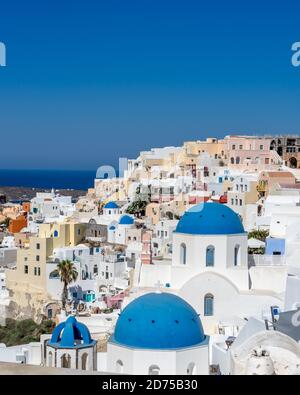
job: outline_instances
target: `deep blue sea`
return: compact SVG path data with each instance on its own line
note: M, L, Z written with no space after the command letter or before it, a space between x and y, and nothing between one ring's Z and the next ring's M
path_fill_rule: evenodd
M61 189L67 189L86 190L94 186L94 180L96 177L96 171L82 170L12 170L0 169L0 186L7 186L30 187L50 189L50 188Z

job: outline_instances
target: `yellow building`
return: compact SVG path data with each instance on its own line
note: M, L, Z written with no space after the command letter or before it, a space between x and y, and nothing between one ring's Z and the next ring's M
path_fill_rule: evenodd
M29 247L19 249L17 257L17 266L15 270L6 269L6 275L7 287L10 291L14 313L31 314L35 317L43 313L43 307L50 299L47 294L46 280L46 264L53 253L53 249L61 247L74 246L82 242L85 237L85 225L78 223L63 223L59 224L41 224L38 236L31 236L29 239Z

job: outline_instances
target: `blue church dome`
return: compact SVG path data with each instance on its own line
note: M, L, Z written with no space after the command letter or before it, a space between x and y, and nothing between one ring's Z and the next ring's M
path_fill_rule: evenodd
M121 225L130 225L134 224L134 219L128 215L125 215L120 218L119 223Z
M238 215L231 209L227 206L219 203L204 203L195 206L188 210L182 217L178 223L176 229L175 233L181 233L197 235L221 235L240 234L245 232L241 221Z
M109 227L109 230L115 230L117 228L113 225Z
M149 293L134 300L126 306L119 316L111 341L126 346L136 348L159 349L173 349L184 348L197 345L208 339L204 334L202 324L200 319L194 308L181 298L175 295L167 293Z
M90 333L86 325L78 322L74 316L69 316L66 321L61 323L56 326L52 334L51 340L47 344L56 348L76 348L85 347L88 345L94 345L95 341L91 339Z
M108 202L104 207L106 209L118 209L119 207L115 202L111 201L112 202Z

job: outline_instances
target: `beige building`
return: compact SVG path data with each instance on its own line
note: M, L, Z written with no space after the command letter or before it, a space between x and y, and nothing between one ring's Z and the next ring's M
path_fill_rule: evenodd
M207 153L212 157L216 159L221 159L226 160L227 158L226 147L226 142L223 140L219 140L215 138L207 138L206 140L202 141L185 142L183 146L184 151L185 149L186 155L195 155L199 156L202 153Z
M63 223L61 224L41 224L38 236L31 236L29 239L29 246L19 249L17 257L17 268L14 270L6 270L7 288L9 289L12 301L13 314L38 317L39 314L43 314L43 307L50 300L47 294L46 281L46 264L53 253L54 248L69 246L74 246L82 242L85 236L85 225L77 223Z

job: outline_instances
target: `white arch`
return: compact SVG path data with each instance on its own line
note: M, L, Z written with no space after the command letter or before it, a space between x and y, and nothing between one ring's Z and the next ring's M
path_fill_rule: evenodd
M84 370L88 370L88 353L84 353L81 357L81 369Z

